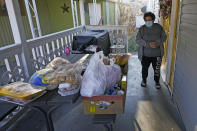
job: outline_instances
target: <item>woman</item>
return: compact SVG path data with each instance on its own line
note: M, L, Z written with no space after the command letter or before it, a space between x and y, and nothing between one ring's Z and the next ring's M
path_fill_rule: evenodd
M154 70L154 78L156 85L156 89L160 89L161 87L159 82L160 78L160 70L163 54L164 56L164 48L163 44L166 39L167 38L164 30L162 26L156 23L154 23L155 19L155 15L153 13L149 12L148 12L144 14L144 17L145 25L141 26L138 33L136 37L136 42L140 47L139 46L138 56L141 61L142 67L142 80L141 85L142 87L146 87L146 85L148 74L148 70L151 62Z

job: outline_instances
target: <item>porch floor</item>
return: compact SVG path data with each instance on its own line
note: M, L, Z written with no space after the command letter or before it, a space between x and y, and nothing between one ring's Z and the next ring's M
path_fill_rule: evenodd
M143 88L140 86L141 78L141 66L139 60L135 54L129 62L128 88L125 113L121 115L117 115L116 122L114 128L115 131L183 131L185 130L182 122L173 103L172 102L167 88L166 88L162 82L162 87L159 91L154 88L153 73L151 67L148 80L148 88ZM56 110L53 114L53 120L56 131L104 131L103 126L95 125L92 124L92 115L84 115L82 105L81 98L75 104L71 105L62 105L62 107ZM33 111L29 111L23 115L19 120L15 122L15 124L10 127L9 131L46 131L44 119L38 112Z

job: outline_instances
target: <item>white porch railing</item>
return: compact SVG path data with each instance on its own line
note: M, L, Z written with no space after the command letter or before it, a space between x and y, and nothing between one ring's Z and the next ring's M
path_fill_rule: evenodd
M81 27L74 28L67 30L51 34L34 39L28 40L23 43L15 44L0 48L0 73L1 71L0 80L0 85L5 85L5 84L17 81L27 81L32 74L37 70L39 70L43 68L52 60L56 57L61 56L64 54L64 47L67 46L71 47L72 45L73 36L74 36L83 32L83 31L90 30L108 30L109 32L111 42L112 46L115 43L121 45L125 45L126 49L127 52L128 50L128 38L127 27L125 26L79 26Z

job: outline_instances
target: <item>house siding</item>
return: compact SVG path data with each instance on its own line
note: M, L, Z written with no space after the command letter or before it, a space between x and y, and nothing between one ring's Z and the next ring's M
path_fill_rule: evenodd
M197 39L196 35L197 29L197 1L195 0L183 0L181 6L182 6L180 20L178 41L175 67L174 80L174 94L181 114L186 127L188 131L196 131L197 129L197 101L196 103L197 97L197 88L196 84L197 80L197 45L196 43Z

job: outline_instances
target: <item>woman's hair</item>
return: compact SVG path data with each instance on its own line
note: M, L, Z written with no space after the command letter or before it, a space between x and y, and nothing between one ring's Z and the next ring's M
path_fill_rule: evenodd
M146 12L144 15L144 21L146 17L151 17L153 21L155 20L155 16L154 13L150 12Z

